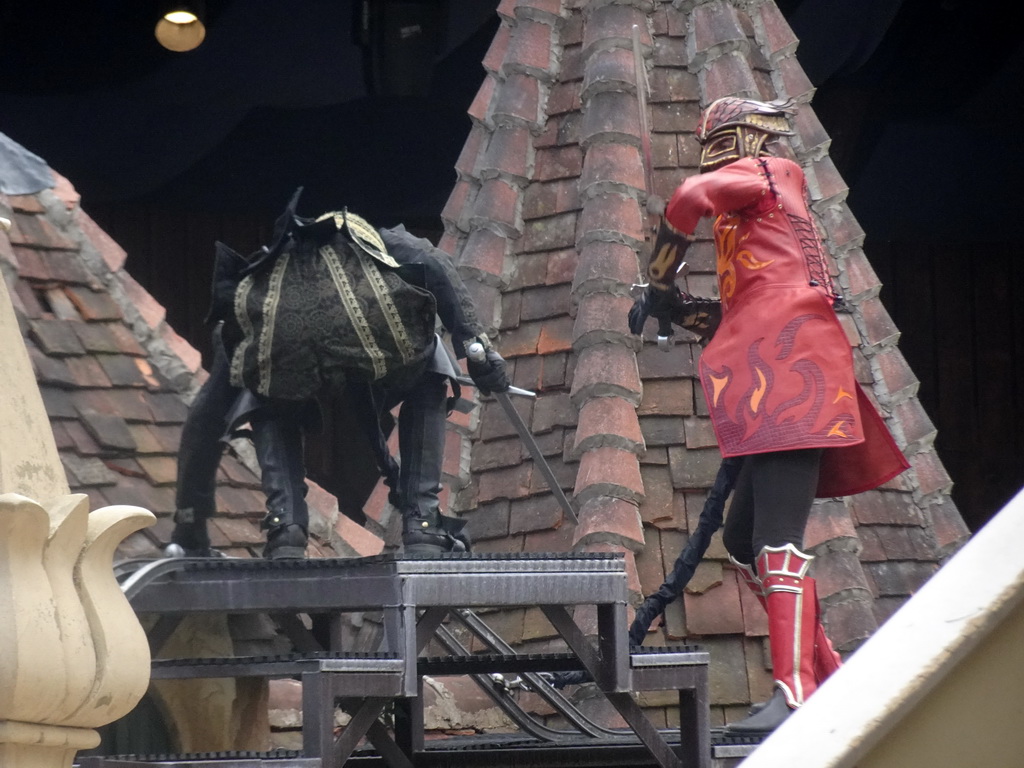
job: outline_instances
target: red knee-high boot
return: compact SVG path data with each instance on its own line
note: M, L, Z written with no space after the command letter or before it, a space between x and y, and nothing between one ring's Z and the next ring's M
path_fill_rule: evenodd
M842 660L840 656L834 649L819 619L816 627L814 659L814 671L818 686L842 665ZM763 585L753 566L740 562L730 555L729 559L748 588L757 598L763 608L767 609Z
M806 576L812 557L800 551L790 543L780 547L765 547L757 557L756 574L762 586L764 603L768 614L769 638L776 690L772 697L762 709L749 717L728 726L730 733L765 733L773 730L817 688L814 659L818 621L818 605L813 579Z

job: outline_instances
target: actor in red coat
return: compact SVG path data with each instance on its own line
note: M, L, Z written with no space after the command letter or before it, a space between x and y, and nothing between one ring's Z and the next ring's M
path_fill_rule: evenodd
M723 457L744 456L725 526L724 541L733 562L767 610L776 692L765 708L729 728L738 733L771 731L841 663L821 628L813 580L806 575L813 556L802 552L804 530L814 498L856 494L890 480L908 466L881 418L856 381L850 343L834 309L839 302L808 205L805 176L796 162L768 154L768 140L788 134L789 106L728 97L712 103L701 117L696 136L703 147L700 175L686 179L667 204L664 224L689 238L703 217L713 217L721 307L721 323L700 356L700 379ZM671 268L653 300L664 305L666 284L679 302ZM652 260L652 284L659 276Z

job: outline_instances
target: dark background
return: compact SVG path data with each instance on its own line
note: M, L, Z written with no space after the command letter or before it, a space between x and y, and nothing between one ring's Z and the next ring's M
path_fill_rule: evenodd
M76 186L84 209L129 252L128 269L168 310L168 322L205 353L209 344L203 322L214 239L246 252L265 242L274 218L297 186L305 186L300 214L347 206L381 226L400 222L434 239L441 233L440 212L455 182L454 165L471 124L466 112L483 78L482 60L498 27L495 0L207 0L207 40L195 51L178 55L161 49L152 35L159 4L152 0L10 3L0 5L0 131L40 156ZM902 333L901 348L921 382L920 398L939 429L938 450L955 483L954 498L972 529L983 523L1024 484L1024 274L1016 236L1022 203L1020 138L1024 72L1023 26L1007 12L961 0L779 0L801 43L797 56L817 87L814 108L833 139L831 154L851 189L848 202L867 234L865 250L884 284L882 297Z

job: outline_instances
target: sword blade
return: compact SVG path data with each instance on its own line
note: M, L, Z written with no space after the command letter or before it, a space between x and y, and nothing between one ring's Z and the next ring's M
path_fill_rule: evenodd
M551 491L564 512L572 519L576 525L579 521L576 512L571 503L559 485L552 469L540 450L533 435L514 406L508 393L504 392L494 392L493 395L500 405L515 428L531 456L535 464L541 471Z

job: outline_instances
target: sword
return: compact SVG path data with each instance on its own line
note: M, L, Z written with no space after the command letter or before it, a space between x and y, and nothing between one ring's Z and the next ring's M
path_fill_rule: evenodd
M560 486L551 467L542 453L534 437L511 401L510 393L535 398L537 393L511 386L508 391L491 393L505 412L507 417L514 426L535 464L539 468L556 500L565 513L572 519L576 525L579 521L576 511ZM485 361L486 354L482 344L475 342L467 347L467 357L477 362ZM460 377L459 382L472 385L472 380L464 382Z
M649 216L653 214L652 206L655 201L651 140L647 114L649 86L641 48L639 24L632 26L631 40L634 65L634 72L639 113L640 135L646 191L648 195L647 207ZM671 321L667 318L659 318L657 342L660 349L667 352L675 342L674 331ZM674 274L668 276L670 282L674 282L676 275ZM656 244L651 259L657 258Z

